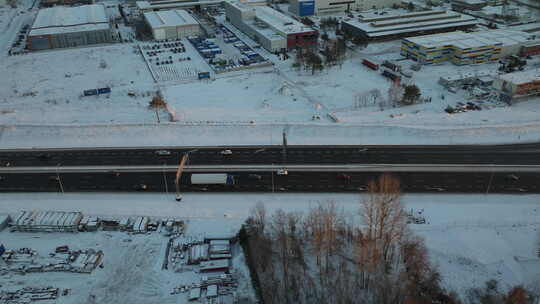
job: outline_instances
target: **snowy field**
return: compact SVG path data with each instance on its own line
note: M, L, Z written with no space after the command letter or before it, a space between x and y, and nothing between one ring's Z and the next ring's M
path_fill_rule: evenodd
M217 78L213 83L201 82L174 86L164 89L165 100L175 109L180 122L203 122L207 121L235 123L246 123L252 121L259 123L282 123L309 122L317 112L316 107L312 104L296 90L288 85L277 75L271 71L251 71L239 76Z
M483 285L488 279L497 279L504 288L517 284L540 284L540 260L536 255L538 248L537 238L540 231L540 195L432 195L410 194L404 196L405 209L423 210L428 224L411 226L413 231L425 238L432 260L439 268L443 276L443 285L449 289L462 293L469 288ZM76 210L88 214L115 216L126 215L174 216L185 218L192 233L210 233L217 230L223 233L235 233L248 215L249 209L259 202L263 202L270 213L279 208L289 211L304 211L320 202L334 200L353 220L358 221L359 196L349 194L186 194L182 203L176 203L171 195L159 194L69 194L35 193L31 194L4 194L0 204L0 213L15 213L19 210ZM140 245L137 250L153 250L157 260L157 253L163 244L157 239L146 236L137 237L128 245L118 241L126 236L108 236L102 234L82 233L75 235L42 234L37 240L20 233L1 232L2 242L22 244L32 243L52 247L65 241L67 237L78 246L87 246L95 242L106 247L120 244L120 256L130 250L128 246ZM113 266L105 253L106 268L93 274L86 280L96 292L107 290L107 268L123 266ZM141 288L134 294L143 294L158 285L151 277L145 275L146 279L129 281ZM166 284L154 290L151 297L166 293ZM156 272L156 261L148 263L149 271Z
M378 72L373 71L360 64L364 57L380 63L386 59L399 60L400 41L374 43L363 49L351 50L342 66L332 67L314 75L309 71L299 71L293 68L294 54L286 61L261 49L261 53L273 61L275 67L225 73L210 81L192 80L197 71L209 68L189 43L185 43L194 60L174 63L176 70L171 70L167 64L162 72L156 71L165 82L157 84L136 44L130 43L46 51L17 56L7 56L7 47L21 26L30 20L35 12L4 9L0 14L0 27L6 30L0 34L0 64L6 72L0 82L0 147L130 146L143 145L215 145L278 143L283 130L289 132L291 144L450 144L527 142L540 140L540 98L533 98L510 107L494 103L482 103L483 110L450 115L444 112L446 106L468 101L466 91L449 92L437 83L439 76L495 72L497 65L491 64L458 67L449 63L438 66L429 66L414 74L410 82L418 85L424 97L430 98L432 102L403 107L359 106L358 100L363 100L370 91L378 90L381 99L388 99L388 91L392 84ZM163 110L160 125L155 113L147 104L159 89L162 93L177 121L173 123L166 122L168 116ZM83 90L111 87L111 94L82 98ZM412 61L398 61L407 71ZM527 68L532 68L540 61L533 58ZM238 35L250 45L255 44L244 35ZM328 116L330 112L340 121L335 122Z
M117 44L104 46L49 51L9 57L0 59L6 70L10 71L10 77L0 77L0 89L3 93L0 98L0 122L4 124L30 123L39 124L69 124L107 122L155 122L155 113L146 109L151 98L141 96L157 90L141 55L136 52L136 44ZM111 94L97 96L81 97L84 90L95 89L109 87L113 90ZM132 97L128 96L128 92L133 92L138 96Z

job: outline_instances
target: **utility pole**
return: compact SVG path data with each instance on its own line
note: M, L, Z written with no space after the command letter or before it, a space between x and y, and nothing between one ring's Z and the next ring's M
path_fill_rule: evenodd
M282 156L282 163L285 164L287 163L287 140L286 133L284 130L282 134L283 138Z
M271 173L271 180L272 186L271 184L272 189L272 193L274 193L274 170L272 170Z
M155 111L158 123L159 124L160 123L160 119L158 109L156 106Z
M494 176L494 171L492 170L488 184L486 191L486 195L490 193L489 192L491 186L492 180Z
M163 174L165 187L166 193L166 194L170 193L168 191L168 185L165 169L166 163L164 163Z
M58 165L57 167L56 173L57 177L56 178L59 184L60 188L60 189L63 195L65 193L64 190L63 186L58 170Z

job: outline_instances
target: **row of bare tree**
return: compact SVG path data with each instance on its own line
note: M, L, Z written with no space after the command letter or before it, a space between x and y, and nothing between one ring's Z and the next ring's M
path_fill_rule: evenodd
M440 285L441 276L429 262L427 251L422 239L413 235L407 228L407 216L402 207L399 180L390 175L383 175L368 185L368 193L360 202L358 215L348 215L332 201L319 204L306 214L279 210L269 216L263 204L257 204L241 231L240 236L262 302L268 304L313 303L420 304L437 303L446 304L461 303L455 295L447 293ZM506 304L528 304L534 302L502 302Z

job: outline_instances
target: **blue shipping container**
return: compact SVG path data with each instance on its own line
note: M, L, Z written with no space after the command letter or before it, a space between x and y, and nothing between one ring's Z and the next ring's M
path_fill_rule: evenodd
M84 96L91 96L99 94L97 93L99 92L95 89L90 89L92 90L85 90L84 92Z
M105 87L107 88L99 88L98 90L98 94L107 94L111 93L111 88Z
M314 0L310 0L308 1L299 1L298 3L299 7L298 8L299 16L302 17L308 16L312 16L314 15L315 7L315 2Z
M210 79L210 73L208 72L199 72L198 75L198 79Z

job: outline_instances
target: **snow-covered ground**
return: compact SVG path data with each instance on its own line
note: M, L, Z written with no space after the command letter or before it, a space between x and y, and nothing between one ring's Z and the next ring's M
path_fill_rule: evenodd
M540 195L441 195L407 194L403 199L406 209L423 210L428 224L410 226L414 232L425 238L431 259L440 269L445 287L462 293L469 288L483 285L488 279L497 279L504 288L517 284L540 284L540 260L536 255L539 248L537 238L540 231ZM170 216L185 218L192 233L211 233L217 231L224 233L235 233L248 215L249 209L259 202L263 202L270 213L279 208L288 211L304 211L320 202L333 200L355 221L359 220L358 211L360 196L351 194L197 194L187 193L182 203L176 203L171 195L161 194L86 194L76 193L62 194L42 193L24 194L6 193L0 203L0 213L15 213L19 210L78 210L86 214L105 215L137 215ZM2 232L2 242L14 241L19 242L19 237L28 242L42 242L44 247L55 235L45 234L35 241L27 238L23 234ZM100 237L99 244L114 244L114 238ZM97 241L83 236L81 240L81 246ZM61 244L65 236L61 235L58 239L50 242L54 245ZM97 274L92 281L104 279ZM107 268L113 266L106 260ZM150 246L151 244L142 246L141 250Z
M0 79L0 147L124 146L149 145L267 144L275 143L284 129L289 130L292 143L301 144L428 144L489 143L538 141L540 137L539 102L537 97L510 107L485 102L482 111L472 111L451 115L443 111L446 106L468 101L465 91L450 93L437 83L440 76L495 71L498 65L490 64L460 67L449 64L425 67L414 75L411 81L418 85L423 95L432 99L430 103L397 108L373 106L359 107L357 100L376 88L381 94L381 98L388 98L388 90L392 84L378 72L370 70L361 64L362 57L381 62L386 59L399 59L399 41L370 44L367 48L351 51L342 67L332 67L314 75L307 71L298 71L292 67L294 56L285 61L262 50L263 54L274 62L274 68L264 68L223 74L211 81L171 82L156 84L135 43L128 43L40 52L17 56L0 55L0 63L6 72ZM148 108L148 103L157 90L161 90L172 111L176 113L177 122L157 124L156 113ZM16 18L7 32L0 34L0 41L5 42L35 11L30 11ZM80 97L84 90L110 86L113 92L107 96ZM0 17L5 25L14 13L7 9ZM334 113L340 122L332 122L327 113ZM399 61L406 69L411 65L411 61ZM160 121L168 120L164 111Z
M61 124L128 122L155 122L155 113L147 108L151 96L140 95L153 95L157 89L142 57L136 50L136 44L117 44L104 46L46 51L24 55L1 58L5 70L10 71L9 77L5 74L0 79L0 89L2 93L0 99L0 123L5 124L33 123L38 124ZM82 97L84 90L95 89L109 86L113 92L109 95ZM132 98L127 94L131 91L139 95Z

